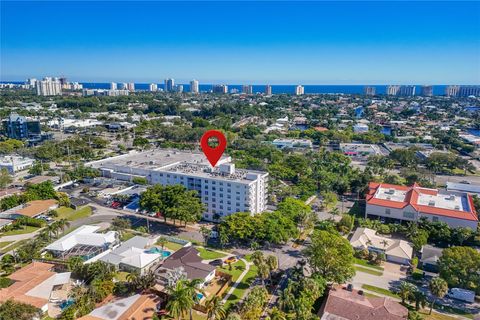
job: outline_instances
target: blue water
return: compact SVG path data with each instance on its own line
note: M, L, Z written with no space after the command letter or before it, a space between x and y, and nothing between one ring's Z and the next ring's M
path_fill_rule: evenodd
M74 300L73 299L69 299L64 301L60 304L60 308L63 310L67 308L74 303Z
M305 93L332 93L355 94L363 94L363 92L365 85L304 85ZM295 92L295 85L272 85L272 93L279 94L283 93L292 94ZM93 89L110 89L110 83L103 83L81 82L84 88ZM433 88L433 95L444 95L445 91L446 85L435 85ZM368 85L376 88L376 94L385 94L387 86L385 85ZM149 83L135 83L136 90L149 90ZM199 87L200 91L207 92L212 89L212 84L200 84ZM265 90L265 85L253 85L253 92L256 93L258 92L263 93ZM233 85L229 84L228 87L229 91L232 89L237 89L240 93L243 85ZM25 82L17 81L0 81L0 83L7 83L22 84ZM182 84L185 92L190 90L190 84ZM416 91L417 95L421 89L421 85L417 85ZM160 83L157 88L164 89L164 83Z
M164 258L170 256L171 253L168 251L163 251L160 249L156 247L154 247L150 249L146 252L148 253L161 254Z
M469 129L467 130L470 134L480 137L480 130L478 129Z
M383 126L380 132L383 134L387 135L391 135L392 131L391 127L385 126Z
M365 85L304 85L304 89L305 93L333 93L356 94L363 94L363 92ZM292 94L295 92L295 85L272 85L272 93L277 94L285 93ZM110 89L110 83L92 83L82 82L84 88L97 89ZM437 85L433 87L433 93L436 95L444 95L445 91L446 85ZM146 83L135 83L135 90L148 90L150 85ZM376 89L376 94L385 94L387 86L385 85L373 85ZM201 92L209 92L212 88L212 84L200 84L199 88ZM256 93L258 92L263 93L265 90L265 85L253 85L253 92ZM228 90L237 89L240 93L242 90L242 85L234 85L228 84ZM185 92L190 90L190 84L182 84ZM160 83L157 88L162 89L164 88L164 84ZM416 92L420 92L421 85L417 85Z
M355 109L355 116L358 120L359 119L363 116L364 112L364 107L362 106L360 106Z
M199 293L197 293L197 297L199 301L200 300L205 296L203 294Z

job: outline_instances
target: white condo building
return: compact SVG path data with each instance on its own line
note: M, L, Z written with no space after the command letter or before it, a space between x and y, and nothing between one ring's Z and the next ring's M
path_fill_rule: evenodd
M157 91L158 87L157 84L153 83L152 82L149 86L149 91L153 92Z
M37 95L46 96L62 95L62 87L61 83L58 78L45 77L43 80L37 80L36 83L36 87Z
M191 81L190 82L190 92L193 93L199 93L199 81L197 80L193 80Z
M117 83L113 82L111 82L110 85L110 90L117 90Z
M267 202L267 189L268 173L259 171L236 169L229 156L221 158L215 168L210 165L203 153L172 150L160 149L144 152L133 152L129 154L114 157L88 163L87 165L99 169L103 176L125 181L129 181L136 177L145 177L150 184L173 185L179 184L184 185L187 189L198 191L206 210L203 215L204 220L214 221L218 218L237 212L250 212L254 214L265 211Z
M304 93L304 87L300 85L297 85L295 88L295 95L303 95Z

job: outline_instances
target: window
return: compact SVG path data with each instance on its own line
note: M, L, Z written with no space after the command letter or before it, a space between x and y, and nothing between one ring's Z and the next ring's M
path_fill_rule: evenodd
M208 195L208 191L205 191L204 194L207 195Z
M385 213L386 215L390 215L391 214L391 210L389 209L385 209Z
M414 219L415 215L414 213L410 212L403 212L403 217L406 218L410 219Z
M432 216L432 221L434 222L438 222L439 221L438 217L434 216L433 218Z

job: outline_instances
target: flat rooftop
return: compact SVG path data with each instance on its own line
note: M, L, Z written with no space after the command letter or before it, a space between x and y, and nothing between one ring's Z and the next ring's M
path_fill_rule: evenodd
M123 173L129 173L128 167L139 169L168 172L195 176L201 178L212 178L248 183L256 179L257 176L267 174L266 172L252 170L238 169L234 169L232 174L220 171L220 165L230 163L231 159L229 156L222 156L215 168L212 168L204 154L199 152L194 152L164 149L157 149L145 152L137 152L92 162L87 164L95 168L111 169Z
M194 164L185 162L186 163L177 164L167 168L167 171L170 172L188 175L193 175L199 178L214 178L228 180L236 182L243 182L249 183L256 179L257 175L262 175L267 173L265 172L257 171L241 169L235 169L233 174L228 174L221 172L219 166L212 169L210 165L202 164Z
M88 163L95 168L113 168L117 166L128 166L150 170L155 170L179 163L184 162L203 164L207 165L208 161L203 153L165 149L156 149L143 152L135 152ZM224 156L219 161L229 158Z
M468 203L467 194L459 192L420 188L418 194L418 198L416 204L436 208L459 211L470 211ZM408 202L407 196L409 195L410 191L409 189L403 190L392 188L379 187L374 197L378 199L400 202ZM421 192L430 190L430 192Z

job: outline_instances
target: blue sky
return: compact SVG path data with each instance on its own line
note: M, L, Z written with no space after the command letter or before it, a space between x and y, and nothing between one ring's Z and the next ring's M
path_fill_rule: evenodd
M109 1L105 2L41 1L5 1L1 0L0 78L4 81L51 75L66 75L70 80L103 82L112 81L159 82L170 76L183 83L194 77L204 83L339 84L386 84L390 83L441 84L480 84L480 2L413 2L273 2L153 2Z

